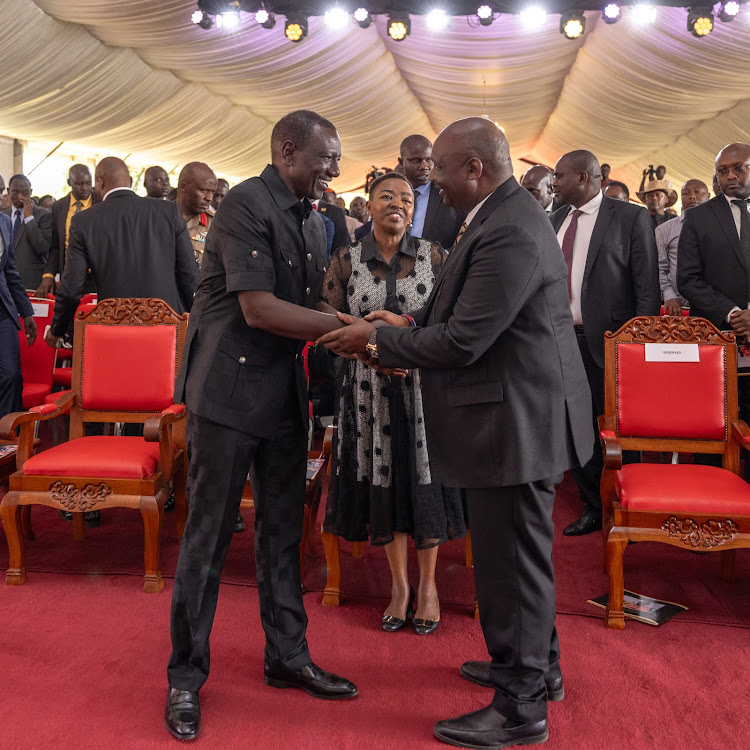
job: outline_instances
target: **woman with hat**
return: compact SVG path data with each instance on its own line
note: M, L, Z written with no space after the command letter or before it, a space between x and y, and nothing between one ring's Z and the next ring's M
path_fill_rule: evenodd
M677 202L678 196L676 192L668 181L663 179L655 179L648 182L643 190L637 193L638 198L645 204L651 216L654 228L675 217L673 215L666 213L666 209L672 206Z

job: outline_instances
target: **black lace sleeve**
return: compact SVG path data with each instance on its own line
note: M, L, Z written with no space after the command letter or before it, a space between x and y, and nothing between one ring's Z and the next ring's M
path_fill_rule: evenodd
M329 305L337 310L349 314L349 309L347 290L348 279L351 275L351 257L348 252L349 247L342 247L333 252L323 284L323 293ZM344 259L344 255L349 255L349 260Z
M447 257L447 253L439 243L431 243L430 249L433 271L435 278L437 278Z

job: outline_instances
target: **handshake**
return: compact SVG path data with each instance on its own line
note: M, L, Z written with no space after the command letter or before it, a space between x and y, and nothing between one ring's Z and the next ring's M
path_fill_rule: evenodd
M378 310L369 314L364 318L359 318L340 312L335 313L338 319L343 325L339 328L323 335L315 343L322 344L328 349L341 356L352 359L356 358L360 360L366 365L385 375L400 377L404 377L408 374L408 370L397 368L386 368L379 365L377 355L369 353L367 346L371 341L372 332L381 326L409 327L410 323L406 318L388 311Z

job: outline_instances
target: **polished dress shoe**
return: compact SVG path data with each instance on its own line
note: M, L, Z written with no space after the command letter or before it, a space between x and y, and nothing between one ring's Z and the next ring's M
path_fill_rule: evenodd
M563 531L563 535L570 536L582 536L602 529L602 518L600 514L589 511L585 511L580 518L568 525Z
M165 713L165 725L170 733L179 740L187 741L196 739L200 733L201 725L201 713L198 693L189 691L169 688Z
M95 511L89 511L84 513L84 521L86 526L93 527L99 527L101 524L101 512L97 510ZM63 519L71 523L74 515L71 511L60 510L60 514Z
M353 698L358 695L358 689L353 683L339 676L325 671L310 661L309 664L296 671L278 663L266 663L264 667L264 683L275 688L298 688L317 698L332 700Z
M174 491L172 490L169 495L165 502L164 507L164 512L170 512L174 510L175 506L175 500Z
M240 511L238 509L237 514L233 528L233 532L237 533L241 532L245 530L245 524L244 519Z
M518 745L540 744L548 740L548 730L547 719L521 724L509 720L491 706L479 710L454 719L441 721L434 726L434 734L439 740L455 746L466 748L475 748L479 750L493 750Z
M460 669L460 674L466 679L476 684L486 687L495 689L495 687L490 681L490 673L491 663L487 661L468 661L463 664ZM551 679L545 679L547 689L548 701L553 702L559 702L564 699L565 693L562 675Z
M396 632L404 627L408 618L412 617L414 613L414 604L415 594L414 590L410 588L410 594L406 612L405 618L398 618L393 615L384 614L381 619L381 629L386 632Z
M415 633L419 635L428 635L435 631L440 624L440 620L431 620L420 618L415 618L412 623Z

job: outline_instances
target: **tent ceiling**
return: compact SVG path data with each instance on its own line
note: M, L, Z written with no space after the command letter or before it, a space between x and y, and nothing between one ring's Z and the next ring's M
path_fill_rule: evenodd
M393 165L401 138L416 131L432 137L454 118L486 113L505 127L514 157L552 164L560 154L575 148L588 148L613 166L613 173L635 188L645 164L664 163L674 183L695 176L710 179L714 154L730 140L750 140L750 6L731 24L718 23L709 38L697 39L687 33L685 9L660 7L656 24L645 31L627 22L605 25L596 12L588 13L585 37L571 42L558 33L559 16L550 16L541 31L525 31L516 16L503 16L489 27L470 26L465 17L455 16L448 31L438 35L427 31L423 17L413 16L411 36L399 44L388 38L382 16L368 29L329 30L318 16L309 18L309 36L299 45L285 40L282 18L273 30L262 29L246 13L238 31L202 30L190 22L193 0L5 0L0 5L6 75L0 91L0 132L29 140L62 141L121 155L133 153L170 166L201 158L221 174L237 178L259 172L267 161L271 127L280 116L295 108L312 108L334 121L343 139L342 176L333 186L341 192L361 185L369 165Z

